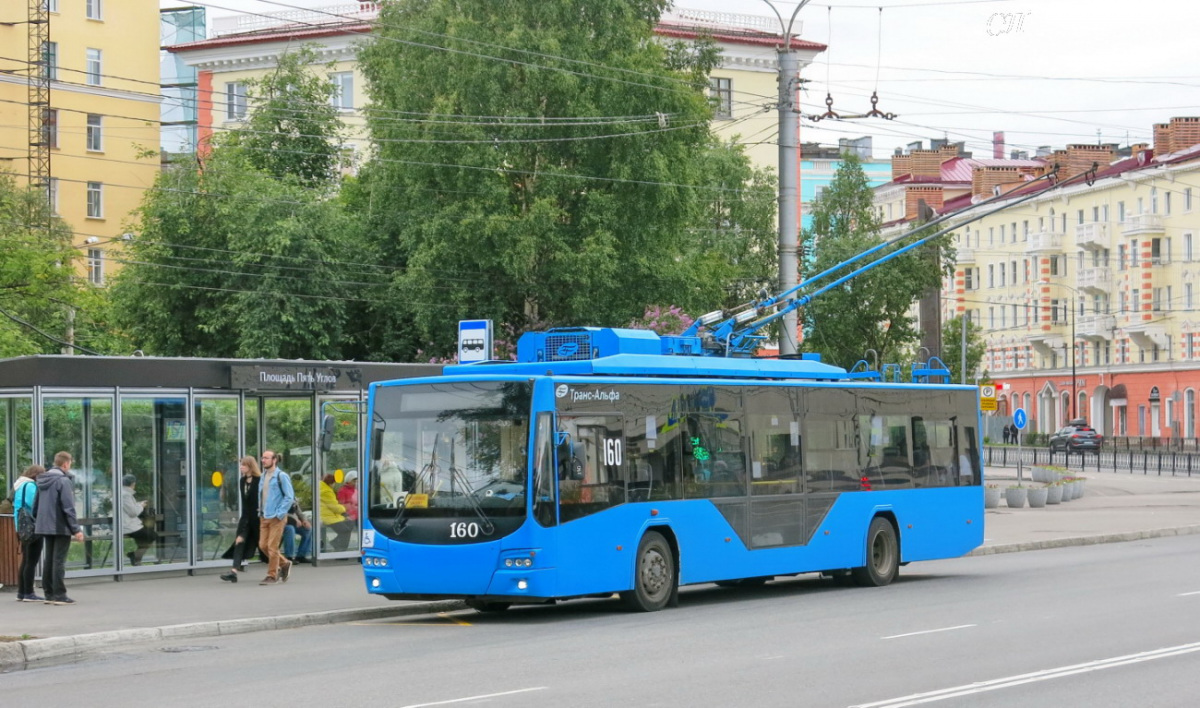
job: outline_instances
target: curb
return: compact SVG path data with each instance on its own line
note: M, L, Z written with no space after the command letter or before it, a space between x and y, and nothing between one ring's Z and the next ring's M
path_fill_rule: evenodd
M1184 526L1110 534L1052 539L991 546L982 546L963 556L967 557L1068 547L1132 541L1156 538L1200 534L1200 525Z
M367 620L382 619L460 610L467 606L457 599L434 602L417 603L396 607L359 608L267 617L181 624L154 628L139 628L0 643L0 671L23 668L32 662L80 658L90 651L108 646L175 639L220 636Z

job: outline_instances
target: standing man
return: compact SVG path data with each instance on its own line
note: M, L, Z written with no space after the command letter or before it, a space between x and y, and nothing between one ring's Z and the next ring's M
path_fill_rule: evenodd
M287 582L291 570L292 562L283 558L280 550L280 546L287 515L295 500L294 490L289 475L277 466L278 457L272 450L265 450L262 455L262 476L260 482L260 531L259 540L260 548L269 561L267 575L259 585L272 585L278 582Z
M84 535L76 517L73 483L68 475L73 459L70 453L63 451L55 455L53 467L39 475L36 481L38 492L36 500L37 507L35 534L43 539L45 558L43 572L43 586L46 604L61 605L71 605L76 603L67 596L64 580L66 558L71 540L83 541Z

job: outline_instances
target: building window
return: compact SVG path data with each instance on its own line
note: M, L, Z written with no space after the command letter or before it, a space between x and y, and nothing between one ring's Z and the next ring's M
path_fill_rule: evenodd
M95 114L87 114L86 144L87 151L94 151L98 152L103 150L102 135L102 116Z
M226 119L231 121L244 119L247 113L247 94L246 85L241 82L228 82L226 86Z
M43 5L47 11L56 13L59 12L58 0L45 0Z
M1162 239L1158 238L1153 238L1151 241L1151 261L1152 265L1162 265L1165 260L1162 251Z
M1172 194L1169 190L1164 193L1164 216L1171 216L1172 204Z
M98 20L102 20L102 0L86 0L86 15L87 19Z
M1006 265L1003 263L999 263L999 283L1000 287L1004 287L1006 284Z
M969 291L977 289L977 269L968 267L964 269L964 289Z
M333 105L336 109L349 111L354 109L354 84L352 72L338 72L330 75L334 88L331 99Z
M103 284L104 274L104 267L103 250L96 248L90 248L87 252L87 266L89 281L91 284L99 286Z
M57 127L58 121L58 113L57 109L45 109L43 113L42 138L48 148L58 148L58 131Z
M86 51L86 84L93 86L97 86L101 85L101 76L102 72L101 63L101 49L88 48Z
M1192 210L1192 189L1189 187L1184 190L1184 211L1189 212Z
M102 183L98 182L87 182L87 218L103 218L103 206Z
M49 179L48 188L48 200L51 211L55 216L59 214L59 179L53 177Z
M1131 242L1130 253L1130 263L1131 267L1138 267L1139 263L1139 246L1138 241L1135 240Z
M1194 305L1193 292L1193 287L1191 283L1184 283L1184 304L1185 310L1191 311Z
M1126 217L1125 206L1125 202L1121 201L1117 203L1118 219L1117 217L1118 222L1124 222Z
M1184 255L1183 253L1184 260L1190 262L1193 258L1192 233L1186 233L1183 235L1184 241Z
M728 78L715 78L710 78L710 98L714 106L714 118L719 119L727 120L732 118L732 80Z
M989 276L988 283L988 287L991 288L995 287L995 267L993 264L989 264L988 268Z
M57 60L58 56L57 47L57 43L48 41L43 44L42 59L42 71L45 77L51 80L57 80Z
M1101 208L1101 222L1107 223L1109 219L1109 208L1107 204L1103 204Z

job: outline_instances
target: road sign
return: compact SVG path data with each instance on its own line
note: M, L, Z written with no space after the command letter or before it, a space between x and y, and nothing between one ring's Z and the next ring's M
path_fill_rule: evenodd
M996 393L996 387L992 384L984 384L979 386L980 392L980 410L986 412L993 412L997 410Z
M458 361L464 363L487 361L492 358L493 341L491 320L463 320L459 322Z
M1017 408L1014 412L1013 423L1018 430L1023 430L1027 427L1028 420L1026 411L1022 408Z

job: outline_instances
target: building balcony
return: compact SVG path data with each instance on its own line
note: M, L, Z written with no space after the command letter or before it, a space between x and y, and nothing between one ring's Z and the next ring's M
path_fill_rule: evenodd
M965 248L957 248L956 261L957 264L976 264L976 253L975 249Z
M1056 351L1061 352L1067 339L1057 332L1050 332L1044 331L1028 335L1025 340L1035 351L1044 356L1052 356Z
M1031 233L1029 239L1029 244L1028 248L1030 253L1049 252L1061 252L1064 238L1064 233L1056 232L1049 230L1044 230L1039 232Z
M1166 333L1166 329L1163 325L1143 324L1125 326L1122 331L1141 349L1152 349L1156 347L1165 349L1170 344Z
M1122 235L1129 237L1145 234L1161 234L1165 232L1165 228L1162 216L1157 214L1140 214L1131 217L1121 224Z
M1110 241L1111 231L1108 223L1095 222L1091 223L1080 224L1075 227L1076 247L1092 250L1101 250L1111 248Z
M1112 291L1113 280L1111 269L1107 267L1094 267L1092 268L1086 268L1081 270L1077 279L1077 288L1081 290L1106 294Z
M1114 337L1113 333L1116 326L1116 319L1114 314L1091 314L1078 317L1075 325L1077 338L1095 341L1111 341Z

